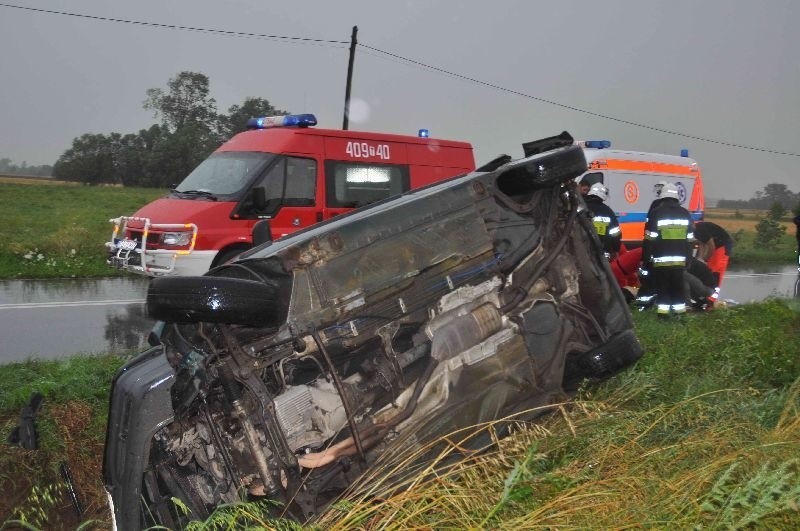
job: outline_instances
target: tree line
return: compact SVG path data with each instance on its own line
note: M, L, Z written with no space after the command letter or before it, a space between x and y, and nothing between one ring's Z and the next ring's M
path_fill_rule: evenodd
M229 107L227 113L218 113L215 99L210 96L210 86L208 77L200 73L185 71L169 80L166 89L156 88L147 90L143 107L154 112L154 117L161 121L135 133L85 134L74 139L71 147L62 154L52 168L52 175L58 179L93 184L108 183L126 186L167 187L177 184L223 142L235 134L244 130L247 119L254 116L277 115L288 113L274 107L263 97L247 97L242 104Z
M0 159L0 175L40 176L51 176L54 168L50 165L28 166L24 160L21 165L14 164L11 159L5 157Z
M748 209L765 210L772 209L776 204L783 208L783 212L800 209L800 193L793 193L786 184L773 183L769 183L761 190L756 192L754 196L747 200L737 200L723 199L718 201L717 208L740 209Z

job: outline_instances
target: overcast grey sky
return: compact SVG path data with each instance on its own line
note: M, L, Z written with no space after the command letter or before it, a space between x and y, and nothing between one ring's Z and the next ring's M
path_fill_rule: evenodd
M800 179L795 169L800 160L800 3L794 0L730 1L637 0L559 1L365 1L298 0L281 2L261 0L0 0L20 6L155 23L349 42L352 25L358 25L360 43L514 91L596 113L698 137L793 154L782 155L726 146L651 130L585 114L440 73L359 47L355 62L351 129L410 134L425 126L436 137L472 141L478 165L501 153L521 156L520 143L566 130L579 139L610 139L615 148L678 154L685 147L703 168L707 198L748 198L769 182L780 182L799 193ZM51 164L83 133L135 132L156 122L141 106L148 88L165 87L168 80L184 69L208 75L220 112L250 96L265 97L279 109L315 113L322 127L341 128L348 46L236 37L101 21L0 7L0 95L0 155L18 163Z

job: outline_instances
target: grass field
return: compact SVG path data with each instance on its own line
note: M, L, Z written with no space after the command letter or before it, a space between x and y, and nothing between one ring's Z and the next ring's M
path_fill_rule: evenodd
M120 215L131 214L143 205L164 194L165 190L151 189L45 184L30 180L25 184L14 184L0 181L0 278L34 278L108 276L115 272L105 264L104 242L110 238L112 226L107 220Z
M705 220L716 223L724 228L732 234L740 230L751 232L755 232L755 227L761 219L767 216L767 211L759 210L747 210L710 208L705 211ZM788 235L794 234L795 226L792 221L793 215L787 212L780 221L780 225L785 226Z
M763 263L779 263L788 264L796 262L797 245L795 235L796 228L792 220L792 214L787 213L778 223L787 230L774 247L765 247L758 238L756 231L756 227L761 219L768 215L766 211L754 210L708 209L705 214L705 220L716 223L726 229L736 242L732 251L731 264L735 265Z
M516 432L491 451L467 457L460 466L445 473L421 475L393 488L376 480L334 505L315 525L316 529L781 529L800 529L800 324L799 301L770 301L723 310L689 315L681 323L660 321L650 313L636 313L633 320L647 354L637 365L599 386L584 388L575 400L563 404L536 424L520 424ZM37 390L46 395L39 425L43 449L33 452L11 447L0 454L0 489L11 494L0 500L0 520L24 518L35 527L77 528L57 466L63 460L71 465L79 493L96 529L108 529L109 519L101 484L100 471L110 378L123 360L108 356L53 362L29 362L0 367L0 437L5 440L30 392ZM271 521L257 503L225 508L190 529L292 528L291 523ZM444 454L456 452L460 434L450 438Z
M0 184L14 184L37 185L67 185L78 186L80 183L58 180L48 177L25 176L5 175L0 175Z

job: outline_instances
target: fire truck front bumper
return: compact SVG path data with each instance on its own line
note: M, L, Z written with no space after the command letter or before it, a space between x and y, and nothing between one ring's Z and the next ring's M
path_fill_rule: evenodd
M106 261L109 266L128 272L152 277L161 276L196 276L201 275L208 271L217 254L217 250L194 250L188 254L180 254L169 251L155 251L149 250L143 254L139 249L129 250L119 248L113 249L110 245Z

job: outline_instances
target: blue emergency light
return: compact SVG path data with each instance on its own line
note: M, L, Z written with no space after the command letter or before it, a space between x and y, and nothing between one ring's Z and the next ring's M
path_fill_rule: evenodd
M428 129L419 129L418 133L418 137L423 138L429 138L430 134Z
M591 148L602 149L611 147L611 142L608 140L588 140L584 142L586 148Z
M682 150L681 148L680 155L682 157L689 157L689 150L685 148L683 148Z
M303 128L317 125L317 118L312 114L300 114L296 115L270 116L251 118L247 121L246 126L249 129L263 129L279 127L298 127Z

